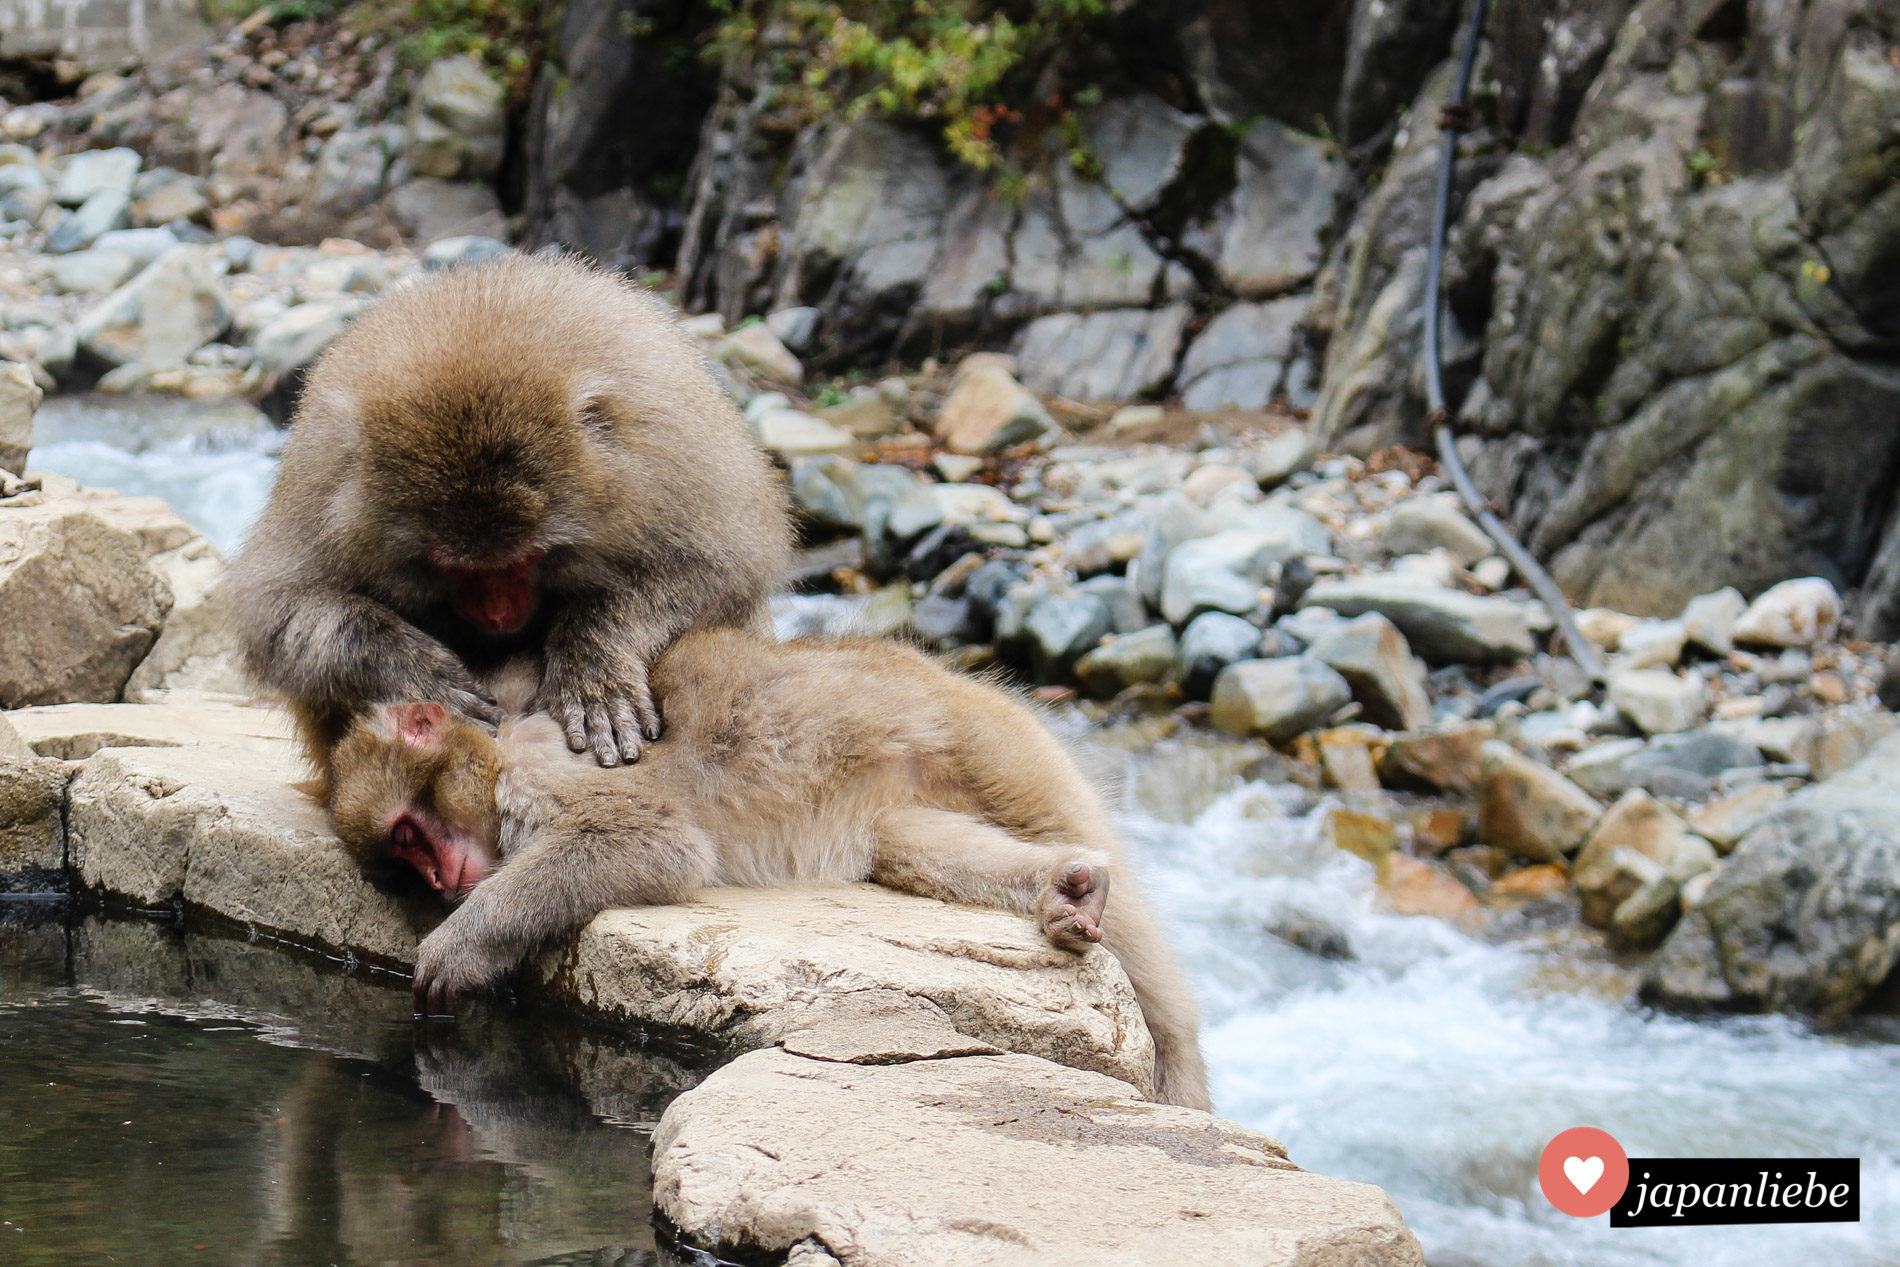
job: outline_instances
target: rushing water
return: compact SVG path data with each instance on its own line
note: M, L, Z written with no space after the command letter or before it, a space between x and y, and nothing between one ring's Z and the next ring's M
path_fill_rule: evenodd
M406 982L383 983L224 936L188 936L144 921L18 921L18 904L0 904L0 1261L11 1264L134 1263L676 1264L651 1224L648 1130L668 1099L696 1079L691 1063L537 1018L527 1022L490 1007L452 1028L412 1024Z
M1317 808L1296 788L1248 779L1249 752L1200 737L1133 745L1079 732L1078 741L1121 796L1123 829L1202 998L1215 1097L1221 1113L1280 1136L1304 1166L1385 1186L1420 1238L1434 1267L1604 1267L1900 1264L1900 1050L1869 1025L1826 1036L1781 1018L1695 1021L1648 1013L1628 1003L1632 976L1573 930L1525 926L1504 939L1474 939L1434 919L1380 913L1370 867L1319 842ZM1608 1129L1632 1156L1860 1156L1863 1223L1790 1227L1610 1229L1605 1216L1579 1221L1555 1212L1537 1189L1536 1162L1547 1139L1575 1124ZM253 423L209 428L183 420L148 424L137 405L53 400L44 411L36 462L89 482L164 496L228 552L263 501L274 470L275 435ZM850 625L851 602L825 599L792 601L779 611L782 630L841 632ZM377 1161L387 1143L373 1131L361 1136L364 1178L339 1181L355 1192L377 1192L414 1171ZM1349 959L1319 958L1268 931L1291 922L1331 929L1351 947ZM79 997L60 1003L74 1025L111 1025L111 1007ZM525 1220L549 1193L525 1185L496 1205ZM442 1198L426 1219L460 1207ZM426 1221L410 1194L400 1208ZM250 1034L217 1042L257 1046Z

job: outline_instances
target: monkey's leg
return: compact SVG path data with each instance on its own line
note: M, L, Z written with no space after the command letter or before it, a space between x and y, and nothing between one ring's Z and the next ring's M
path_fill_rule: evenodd
M942 899L1003 908L1036 918L1054 944L1077 951L1098 940L1120 961L1135 991L1156 1047L1156 1098L1200 1110L1210 1108L1198 1035L1198 1014L1193 997L1145 903L1130 884L1116 890L1113 911L1104 918L1109 876L1105 851L1081 846L1030 843L967 815L922 807L887 810L878 820L872 879L889 887Z
M549 633L541 704L561 726L572 751L590 751L602 767L639 760L643 740L657 740L662 732L661 715L649 683L649 667L686 626L685 618L673 619L641 609L621 595L610 595L591 601L579 601L565 609Z
M1102 920L1109 887L1108 856L1094 849L1026 842L990 824L962 813L919 807L902 807L884 811L877 819L872 879L885 886L932 897L1010 910L1035 918L1049 939L1062 948L1078 951L1102 938Z
M451 1015L459 992L492 984L540 947L575 934L605 908L678 902L710 879L713 845L693 821L661 797L622 788L591 803L563 803L555 820L516 852L423 941L419 949L413 987L418 1012Z
M249 650L247 661L253 673L295 700L318 701L350 715L377 701L434 700L491 726L500 719L498 709L469 671L449 649L383 605L358 594L315 593L281 603L282 618Z

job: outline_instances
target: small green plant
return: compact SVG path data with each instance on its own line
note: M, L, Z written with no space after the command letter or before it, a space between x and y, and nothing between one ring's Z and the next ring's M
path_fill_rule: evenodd
M871 114L936 123L948 151L979 170L1010 164L1012 139L1037 136L1052 126L1059 128L1072 163L1084 170L1095 161L1073 136L1073 105L1088 103L1091 87L1076 69L1109 9L1108 0L712 0L723 12L707 53L727 64L749 63L761 69L771 89L771 108L783 126L793 130L834 113L854 117Z
M274 0L269 6L273 23L280 25L301 21L334 19L362 35L375 35L394 44L400 63L416 71L444 58L466 54L483 62L516 100L525 98L559 0Z
M850 399L850 395L843 387L834 384L825 387L815 396L813 408L824 409L844 404Z
M1686 164L1689 172L1699 185L1718 186L1732 179L1733 174L1723 156L1703 146L1686 157Z

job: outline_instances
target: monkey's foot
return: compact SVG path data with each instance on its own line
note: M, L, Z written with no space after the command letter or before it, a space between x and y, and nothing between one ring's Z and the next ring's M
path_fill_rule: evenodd
M1042 906L1042 924L1045 934L1059 947L1079 952L1102 938L1101 926L1109 888L1109 873L1105 866L1076 861L1062 868L1047 891Z

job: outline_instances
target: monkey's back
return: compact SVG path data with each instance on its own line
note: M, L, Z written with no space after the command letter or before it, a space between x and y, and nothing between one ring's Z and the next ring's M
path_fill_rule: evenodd
M812 830L854 831L859 813L896 803L918 804L972 814L1025 839L1092 840L1112 849L1112 837L1099 797L1034 710L1001 688L954 673L913 648L878 639L798 640L782 644L734 630L704 630L683 636L656 665L654 682L668 717L669 739L701 763L702 789L727 804L757 804L760 816L783 816L785 806L829 807L829 824L811 823Z

